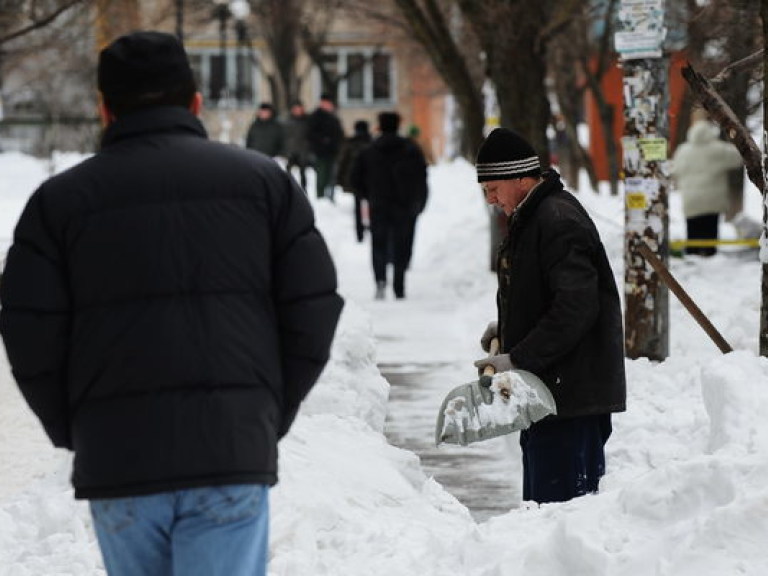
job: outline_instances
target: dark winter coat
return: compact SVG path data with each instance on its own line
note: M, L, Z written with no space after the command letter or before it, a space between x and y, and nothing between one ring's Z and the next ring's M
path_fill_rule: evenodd
M339 156L337 181L345 191L355 193L355 188L352 183L352 170L355 162L360 153L371 143L372 139L370 133L360 133L346 139L343 145Z
M263 153L269 156L274 157L283 154L284 148L284 129L281 123L277 119L273 118L267 120L258 118L250 125L246 138L246 147Z
M308 115L297 116L291 115L285 120L284 127L284 154L287 159L292 160L301 164L305 164L309 162L309 157L310 153L308 137Z
M336 115L324 109L318 108L309 115L308 122L307 135L311 152L318 157L325 158L336 158L344 139L344 132L340 121Z
M360 154L353 167L350 181L353 187L362 197L367 199L371 207L372 214L376 211L381 212L393 209L415 215L422 211L426 205L428 193L427 178L427 165L420 148L409 139L393 134L383 134L364 150Z
M21 390L55 445L75 451L73 481L77 498L119 497L207 485L277 482L277 440L286 433L301 402L325 366L343 300L337 295L335 270L304 193L275 162L255 153L209 141L200 122L184 108L170 107L136 112L119 119L107 129L100 153L44 183L31 197L17 226L0 287L0 327L13 372Z
M544 182L533 189L509 220L508 235L499 248L498 263L499 292L497 296L502 352L508 352L515 366L540 376L550 388L556 400L559 418L615 412L625 410L625 380L621 305L613 274L596 228L581 204L564 188L558 174L552 170L545 177Z

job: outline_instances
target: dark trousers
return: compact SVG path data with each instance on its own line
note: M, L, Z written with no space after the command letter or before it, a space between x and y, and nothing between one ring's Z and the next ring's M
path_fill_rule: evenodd
M316 177L316 192L317 198L327 197L333 201L335 181L335 160L333 156L318 156L315 163Z
M370 223L372 254L372 262L376 283L387 282L387 265L391 260L394 270L393 287L396 297L404 297L405 272L409 264L413 226L411 222L414 218L405 213L400 213L394 210L381 210L371 206Z
M294 154L290 154L287 160L286 170L290 175L293 167L299 167L300 183L302 188L306 192L307 181L306 174L306 169L308 164L300 155Z
M715 213L709 213L686 219L687 231L687 238L690 240L714 240L718 239L718 228L719 214ZM717 251L716 247L686 247L686 254L695 254L705 256L713 256Z
M359 195L355 194L354 199L354 211L355 225L356 237L359 243L364 239L365 224L363 220L362 205L362 199Z
M610 414L551 420L547 419L533 424L526 430L522 431L520 437L523 459L523 500L541 503L566 501L585 494L597 492L599 481L605 472L604 446L611 433L612 427Z

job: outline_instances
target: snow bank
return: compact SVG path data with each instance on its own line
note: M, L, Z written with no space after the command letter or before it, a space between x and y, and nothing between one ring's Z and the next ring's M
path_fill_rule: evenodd
M415 454L389 446L382 435L388 390L375 362L444 362L471 368L478 351L477 339L493 313L493 276L488 274L487 215L469 164L458 162L430 168L430 203L420 222L406 301L373 302L368 245L354 242L350 197L340 197L335 204L315 202L318 221L332 249L347 300L329 365L299 414L295 426L281 444L280 483L272 492L271 576L442 576L449 573L464 576L707 576L768 574L768 360L757 356L761 269L757 258L728 255L671 261L672 272L737 351L723 356L674 298L670 296L671 356L665 361L627 360L628 411L614 418L614 433L607 446L607 472L598 495L540 507L522 506L478 525L459 502L428 477ZM0 381L0 576L104 575L85 503L74 501L69 484L69 454L52 448L20 397L2 357ZM47 174L47 164L18 155L0 154L1 239L7 239L25 198ZM622 199L582 192L578 195L596 217L618 279L622 281ZM680 208L671 201L672 229L681 229ZM409 416L435 411L435 405L409 407ZM470 380L457 372L450 380Z

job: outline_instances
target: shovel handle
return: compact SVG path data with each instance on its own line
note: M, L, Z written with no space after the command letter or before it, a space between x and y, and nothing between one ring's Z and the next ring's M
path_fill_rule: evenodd
M497 355L499 351L500 346L500 342L498 338L494 337L491 341L489 345L489 357ZM484 367L482 374L484 376L493 376L495 373L495 369L492 365L488 365Z

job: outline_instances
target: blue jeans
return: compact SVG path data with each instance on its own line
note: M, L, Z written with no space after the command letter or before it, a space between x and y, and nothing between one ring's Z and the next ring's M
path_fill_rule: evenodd
M268 530L269 524L268 485L226 485L183 490L136 497L96 500L91 500L90 507L96 533L107 571L110 576L265 576L268 556Z

